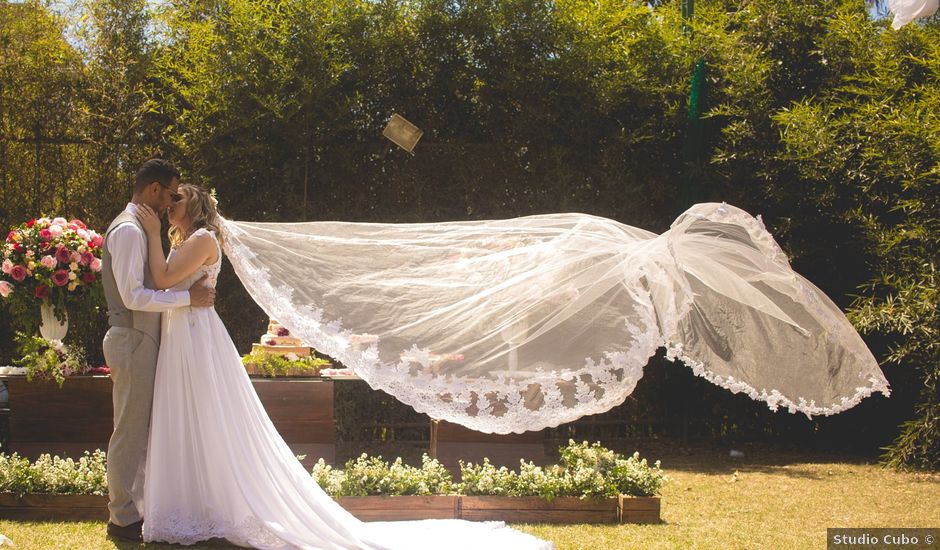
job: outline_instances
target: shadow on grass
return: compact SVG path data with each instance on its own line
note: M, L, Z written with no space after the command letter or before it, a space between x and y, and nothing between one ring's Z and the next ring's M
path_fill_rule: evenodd
M808 451L790 446L761 443L730 443L713 440L682 441L668 438L638 438L629 440L601 441L606 447L628 456L636 451L650 462L660 460L665 470L712 475L730 475L734 473L771 473L804 479L821 479L825 476L798 468L791 467L806 464L876 464L879 457L821 451ZM737 456L732 456L732 450L736 452Z

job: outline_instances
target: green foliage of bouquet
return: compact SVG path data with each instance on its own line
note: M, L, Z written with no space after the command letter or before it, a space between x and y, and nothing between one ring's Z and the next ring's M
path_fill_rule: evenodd
M59 341L48 341L39 336L17 333L16 338L20 354L20 358L14 361L16 365L27 369L27 382L34 379L47 380L54 380L61 389L66 378L72 375L85 373L89 368L83 350L76 346L68 346Z

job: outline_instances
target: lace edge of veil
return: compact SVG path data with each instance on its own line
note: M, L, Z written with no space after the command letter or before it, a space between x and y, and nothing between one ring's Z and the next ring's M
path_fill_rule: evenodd
M704 363L691 357L684 352L682 344L667 341L663 344L666 350L666 358L674 361L678 360L690 368L696 376L701 377L714 384L735 393L744 393L753 400L765 402L770 410L776 412L780 407L784 407L791 413L801 412L810 419L814 416L830 416L843 412L856 406L864 399L878 392L889 398L891 392L886 380L870 374L867 380L870 385L856 387L854 395L841 397L840 403L827 407L816 405L815 400L808 401L801 397L794 401L773 388L769 393L766 389L758 390L745 382L730 376L724 377L709 370Z

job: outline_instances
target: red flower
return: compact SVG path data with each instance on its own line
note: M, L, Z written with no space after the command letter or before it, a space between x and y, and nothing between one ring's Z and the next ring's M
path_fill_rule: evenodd
M30 220L26 222L26 227L31 229L36 222L36 220L34 219L30 219Z
M50 289L44 284L39 284L35 289L34 294L36 299L44 300L48 298L50 293Z
M13 243L13 249L14 251L18 251L22 250L23 247L18 243Z
M87 266L91 263L94 258L93 254L89 252L85 252L81 254L81 265Z
M52 233L47 229L42 229L39 233L40 239L43 241L50 241L52 238Z
M103 244L105 238L101 235L96 235L91 241L92 245L96 248L100 248Z
M11 270L10 274L13 279L18 282L22 282L25 278L27 274L26 268L22 265L15 265Z
M67 248L63 247L59 247L56 251L55 256L58 261L64 264L70 263L70 252Z
M277 336L281 337L285 337L290 335L290 333L288 329L284 327L279 327L277 331Z
M9 232L6 238L7 242L14 242L18 234L15 230Z
M96 275L93 272L89 271L83 274L82 279L84 283L89 284L94 283L96 279Z
M69 281L68 270L60 269L55 272L52 277L53 283L58 286L65 286Z

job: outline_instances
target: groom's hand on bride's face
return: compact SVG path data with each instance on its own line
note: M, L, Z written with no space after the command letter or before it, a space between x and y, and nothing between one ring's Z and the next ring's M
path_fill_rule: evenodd
M207 275L204 275L190 287L189 291L190 295L190 302L192 306L203 307L213 307L216 294L216 289L205 286Z

